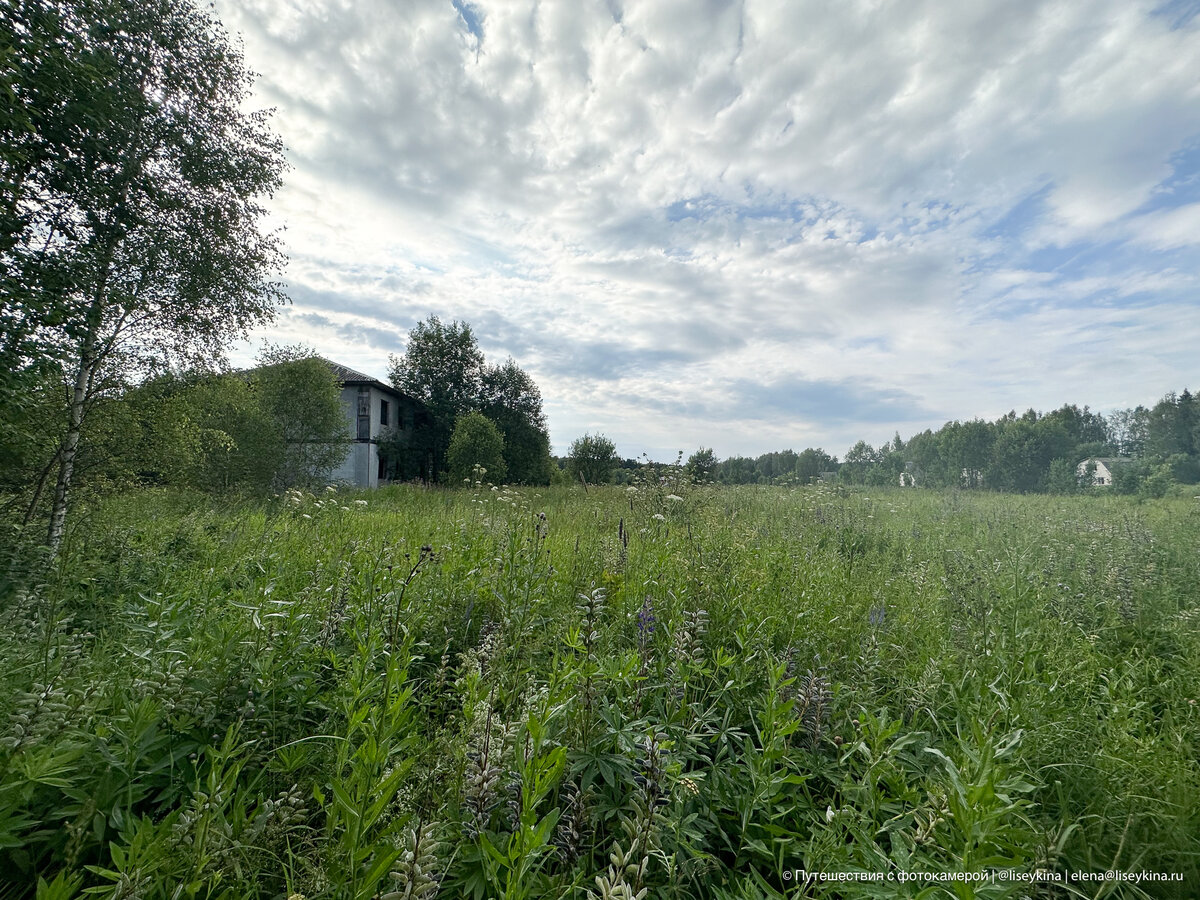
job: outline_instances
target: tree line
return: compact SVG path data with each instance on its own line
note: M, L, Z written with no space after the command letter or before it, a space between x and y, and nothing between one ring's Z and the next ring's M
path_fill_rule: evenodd
M995 420L950 421L937 430L927 429L904 441L899 434L875 448L863 439L855 443L841 461L819 448L770 452L756 457L734 456L719 460L711 449L700 447L683 463L681 453L675 467L694 481L725 484L808 484L821 479L862 486L904 485L937 488L962 488L1024 493L1039 492L1071 493L1092 487L1094 468L1085 464L1090 459L1105 459L1112 469L1114 491L1162 497L1173 484L1200 484L1200 400L1186 390L1168 393L1151 407L1139 406L1103 415L1071 404L1044 414L1031 409L1020 415L1013 411ZM588 482L628 483L647 463L618 457L614 445L603 435L585 435L557 464L576 481L582 473Z
M1142 405L1104 415L1070 404L1044 414L1031 409L1020 415L1011 412L995 420L952 421L935 431L927 429L903 442L899 436L877 448L861 440L849 450L839 469L839 480L867 485L900 484L902 479L922 486L979 488L1010 492L1073 492L1093 486L1091 471L1078 468L1088 459L1101 458L1110 461L1116 492L1162 496L1172 483L1193 484L1200 481L1200 402L1186 389L1179 393L1170 392L1149 408Z

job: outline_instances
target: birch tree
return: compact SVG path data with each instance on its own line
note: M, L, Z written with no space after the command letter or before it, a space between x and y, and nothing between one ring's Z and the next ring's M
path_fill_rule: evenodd
M281 142L269 131L266 112L245 112L251 81L239 50L211 14L184 0L0 0L0 10L12 29L5 86L23 113L4 120L5 218L3 321L25 344L7 349L28 363L51 357L61 365L67 392L47 540L53 554L62 542L75 461L85 418L105 391L122 377L171 361L195 365L218 359L225 342L270 318L283 296L276 278L284 260L276 236L261 230L262 200L279 187L284 166Z

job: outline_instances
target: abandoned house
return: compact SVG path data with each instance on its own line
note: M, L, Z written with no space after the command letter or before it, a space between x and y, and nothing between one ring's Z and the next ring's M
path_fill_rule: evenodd
M1116 457L1090 457L1077 464L1077 477L1081 480L1086 479L1090 468L1092 475L1091 484L1095 486L1109 486L1113 485L1114 469L1125 463L1131 462L1130 458Z
M392 480L428 479L432 477L432 452L428 444L429 424L428 413L420 401L370 376L329 360L322 360L330 366L341 386L341 397L351 441L350 449L343 463L331 472L331 480L346 482L358 487L373 488Z

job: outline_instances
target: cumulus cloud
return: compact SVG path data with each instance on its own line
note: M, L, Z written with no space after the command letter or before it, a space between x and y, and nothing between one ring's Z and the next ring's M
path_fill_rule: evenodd
M445 0L326 2L223 0L217 10L243 36L263 104L272 106L295 168L272 213L289 230L291 307L275 330L384 374L387 352L401 352L408 327L430 314L471 321L488 355L513 355L541 384L558 448L586 429L608 431L627 455L713 444L723 454L822 444L835 453L859 437L877 440L954 419L1074 401L1100 407L1148 401L1188 380L1188 345L1200 339L1195 309L1197 125L1200 120L1200 44L1196 19L1150 3L1110 0L1084 5L1043 0L958 4L931 1L823 3L581 0L571 4Z

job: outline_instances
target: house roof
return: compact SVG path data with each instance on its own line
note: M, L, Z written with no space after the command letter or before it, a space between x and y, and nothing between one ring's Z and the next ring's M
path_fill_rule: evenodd
M1116 465L1132 462L1132 458L1126 457L1089 457L1081 462L1080 466L1090 461L1094 461L1099 464L1103 464L1110 469L1115 463Z
M368 385L401 397L409 397L410 395L398 390L391 385L349 367L322 357L318 357L323 362L329 366L335 376L342 385Z

